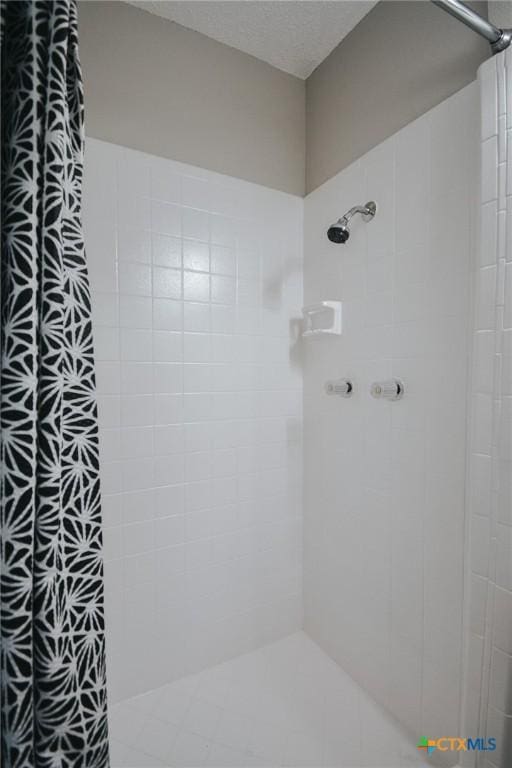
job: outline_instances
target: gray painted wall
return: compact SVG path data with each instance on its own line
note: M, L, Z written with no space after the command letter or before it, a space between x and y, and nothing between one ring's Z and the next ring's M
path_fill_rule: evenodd
M257 59L169 21L122 3L89 1L79 3L80 50L85 86L87 135L245 179L302 196L305 188L305 83Z
M305 82L205 36L121 2L91 0L79 2L80 46L85 85L87 135L238 177L299 195L309 192L389 136L476 78L477 66L490 55L487 43L426 0L382 0L355 28ZM471 2L480 14L487 16L486 2Z
M377 5L318 67L307 80L306 109L306 185L308 193L389 136L476 78L477 68L491 54L488 44L471 31L429 2L385 0ZM487 2L471 2L471 6L482 15L487 16Z

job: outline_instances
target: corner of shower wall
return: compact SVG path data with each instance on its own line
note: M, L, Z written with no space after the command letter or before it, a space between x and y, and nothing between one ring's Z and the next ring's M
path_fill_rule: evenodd
M467 498L467 513L469 520L468 553L466 573L466 603L463 712L463 735L496 740L496 750L485 753L468 752L463 755L462 764L471 768L506 768L512 764L512 54L511 48L482 64L478 73L481 115L481 170L479 204L480 237L474 275L473 344Z

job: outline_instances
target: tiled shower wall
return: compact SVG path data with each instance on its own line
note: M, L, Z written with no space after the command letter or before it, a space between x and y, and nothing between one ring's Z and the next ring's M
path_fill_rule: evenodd
M274 639L301 626L301 370L294 336L302 302L302 199L91 139L86 142L86 174L84 194L84 223L91 282L99 403L105 553L107 637L111 700L136 694Z
M305 198L305 304L330 299L343 301L343 334L339 337L313 337L304 344L305 548L305 629L358 681L414 732L414 736L459 734L464 556L464 505L470 278L475 233L478 151L478 87L473 83L389 139ZM353 205L376 200L376 218L366 225L356 216L346 245L331 245L325 235L328 225ZM370 398L371 382L397 376L405 382L405 398L392 403ZM338 377L352 378L356 391L350 399L325 396L324 381Z
M512 764L512 53L510 49L483 64L479 71L481 106L481 136L480 237L474 276L475 296L472 379L471 430L469 445L468 501L470 551L468 574L469 609L466 656L464 731L497 739L497 751L481 755L464 754L464 765L504 768Z

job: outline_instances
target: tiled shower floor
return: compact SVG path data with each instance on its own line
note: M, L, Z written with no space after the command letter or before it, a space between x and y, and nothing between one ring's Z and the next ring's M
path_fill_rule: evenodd
M110 714L111 768L145 768L151 766L209 766L242 768L246 766L334 766L338 767L409 768L423 765L413 744L396 722L382 709L303 633L299 632L263 648L111 707Z

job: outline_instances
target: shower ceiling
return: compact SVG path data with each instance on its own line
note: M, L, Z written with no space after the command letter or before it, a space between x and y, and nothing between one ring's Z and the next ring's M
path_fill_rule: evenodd
M130 0L130 4L195 30L216 40L252 55L284 71L303 79L307 78L311 73L372 8L377 3L373 0L309 2L252 0L208 1Z

